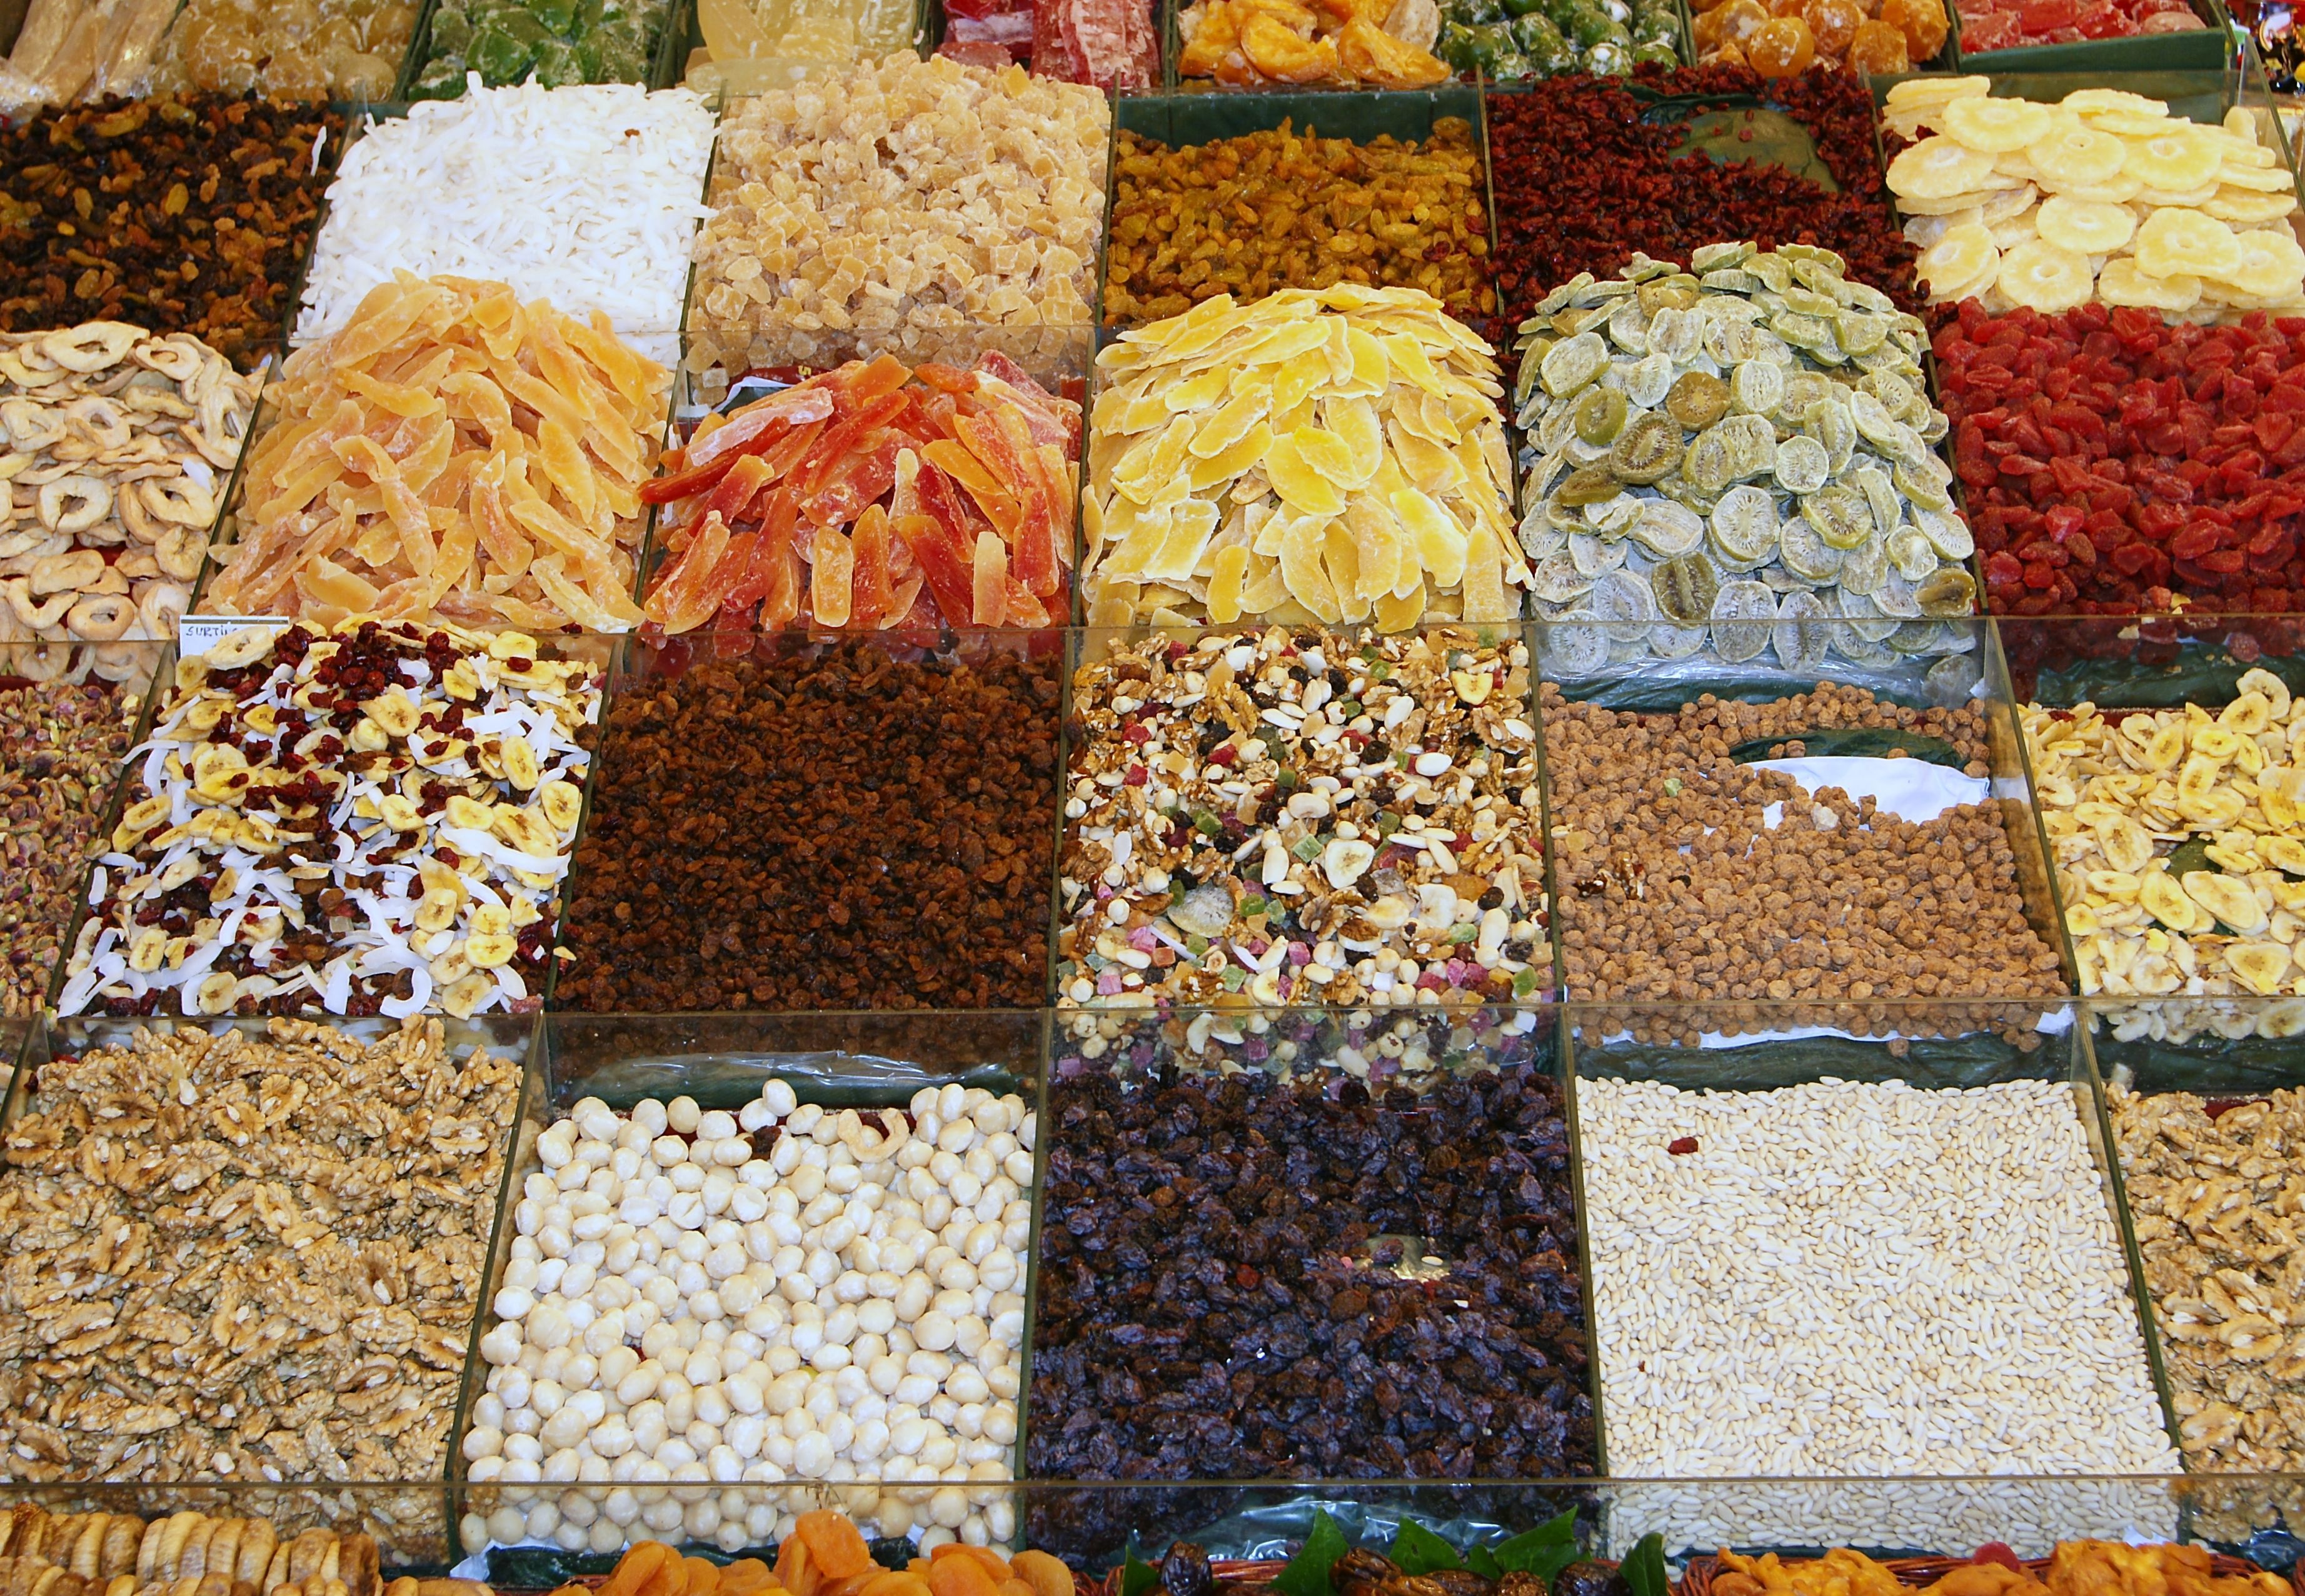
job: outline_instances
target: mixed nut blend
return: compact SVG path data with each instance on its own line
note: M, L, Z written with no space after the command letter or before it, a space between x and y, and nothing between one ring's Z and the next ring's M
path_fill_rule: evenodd
M151 737L132 754L127 806L94 875L59 1012L209 1014L315 1012L387 1015L532 1009L540 1002L600 701L597 668L583 661L540 658L536 640L509 631L494 636L369 621L327 632L300 623L279 632L248 627L182 662Z
M56 681L0 690L0 1017L21 1017L39 1012L75 909L75 898L88 859L98 844L102 816L132 735L139 699L105 683Z
M1526 644L1484 642L1472 631L1367 640L1276 629L1186 641L1160 637L1119 645L1077 672L1061 879L1059 996L1063 1006L1133 1008L1161 1003L1230 1007L1298 1003L1438 1004L1528 998L1550 987L1551 959Z
M1052 1478L1544 1478L1590 1473L1596 1461L1567 1127L1557 1082L1541 1067L1518 1063L1379 1090L1327 1073L1130 1074L1094 1065L1050 1082L1047 1192L1033 1342L1030 1472Z

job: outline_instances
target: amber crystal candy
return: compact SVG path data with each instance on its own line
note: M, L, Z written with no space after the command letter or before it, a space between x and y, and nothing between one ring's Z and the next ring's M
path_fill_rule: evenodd
M1797 17L1779 17L1765 22L1747 42L1747 55L1752 69L1767 78L1789 78L1805 71L1816 59L1816 46L1807 23Z

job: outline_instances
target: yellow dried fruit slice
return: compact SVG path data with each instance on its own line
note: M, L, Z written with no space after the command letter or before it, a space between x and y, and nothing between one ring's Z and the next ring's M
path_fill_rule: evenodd
M2220 141L2187 125L2178 124L2148 138L2130 138L2123 169L2150 189L2176 191L2190 191L2213 182L2222 164Z
M1215 531L1220 517L1217 505L1207 500L1187 499L1173 506L1169 513L1169 527L1158 553L1140 569L1131 573L1146 579L1186 582L1194 577L1204 550Z
M1324 517L1341 514L1345 502L1341 490L1303 455L1298 444L1308 430L1301 429L1275 437L1266 450L1262 464L1273 489L1286 505L1306 514Z
M1989 284L2000 261L2000 252L1992 235L1984 225L1974 224L1950 228L1916 260L1916 271L1934 300L1951 300L1982 292Z
M2186 895L2199 907L2238 935L2251 936L2266 928L2269 917L2247 882L2220 873L2204 870L2187 871L2180 882Z
M1280 540L1280 571L1289 593L1317 618L1331 624L1341 620L1342 612L1323 563L1328 517L1309 515L1290 522Z
M1903 214L1918 216L1947 215L1965 209L1978 208L2001 197L2025 191L2029 185L2014 180L2003 180L1994 186L1982 189L1967 190L1943 197L1918 197L1899 196L1898 206Z
M1413 485L1431 492L1449 492L1462 485L1466 476L1456 454L1395 426L1387 427L1401 471Z
M1161 395L1161 403L1164 410L1170 414L1200 410L1215 404L1227 393L1231 373L1228 368L1218 368L1203 372L1182 382L1170 385Z
M2088 88L2069 92L2059 103L2063 108L2080 115L2114 114L2122 113L2163 118L2169 115L2166 103L2128 91L2104 88Z
M1325 342L1294 356L1282 365L1273 379L1270 411L1277 416L1291 411L1330 380L1330 371Z
M2267 836L2258 839L2258 849L2264 859L2275 869L2291 876L2305 876L2305 841L2285 836Z
M2208 917L2165 870L2157 869L2141 876L2139 900L2146 910L2170 930L2182 933L2207 927Z
M1371 462L1365 474L1357 464L1348 447L1334 435L1310 426L1297 429L1289 436L1302 461L1332 484L1341 487L1359 487L1374 470ZM1357 476L1359 480L1348 480Z
M1892 161L1888 174L1889 187L1902 199L1937 200L1994 187L1992 154L1970 149L1947 135L1935 135L1909 147Z
M1990 92L1991 80L1982 74L1953 77L1909 77L1892 86L1884 98L1884 111L1897 115L1925 107L1939 106L1958 99L1985 96Z
M1253 423L1250 431L1218 454L1191 462L1186 483L1192 493L1204 493L1248 471L1261 461L1272 443L1272 431L1261 419Z
M1424 347L1415 336L1405 333L1383 335L1380 339L1392 370L1402 380L1432 395L1443 395L1443 386Z
M2188 190L2166 190L2141 184L2134 196L2134 203L2145 209L2165 207L2199 209L2214 199L2217 191L2217 184L2213 181Z
M2286 174L2272 167L2237 164L2232 159L2229 151L2227 159L2220 170L2218 183L2221 189L2236 188L2267 193L2294 191Z
M1356 495L1348 505L1345 523L1353 539L1358 558L1359 594L1374 601L1396 587L1402 580L1405 547L1399 524L1384 504L1369 495ZM1411 553L1408 574L1414 576L1422 566Z
M1494 622L1515 618L1518 613L1518 602L1509 598L1504 579L1504 557L1497 535L1486 526L1475 526L1468 537L1461 597L1461 618L1468 622Z
M2134 256L2139 272L2154 276L2186 276L2222 277L2240 267L2242 252L2237 235L2227 224L2187 208L2165 208L2152 213L2136 234Z
M2084 256L2109 254L2127 243L2136 230L2136 215L2126 207L2073 200L2064 195L2053 195L2042 203L2034 221L2040 237L2056 247Z
M1357 622L1368 618L1371 601L1360 593L1357 553L1353 538L1341 520L1329 522L1323 533L1323 550L1324 570L1343 621Z
M2216 281L2255 298L2292 297L2305 283L2305 250L2286 229L2257 229L2237 234L2241 255L2240 264L2230 271L2213 274Z
M2219 187L2201 207L2205 214L2218 219L2244 225L2256 225L2275 221L2293 212L2299 205L2294 191L2267 192L2227 185Z
M1383 344L1374 335L1353 326L1348 333L1353 358L1351 391L1358 395L1372 396L1382 395L1391 382L1391 362Z
M2053 126L2043 137L2026 148L2026 155L2041 183L2054 189L2108 183L2122 170L2127 156L2127 145L2117 136L2088 127L2075 119Z
M1416 624L1423 616L1427 607L1426 596L1421 582L1407 594L1391 594L1379 598L1375 605L1376 622L1380 631L1389 632L1402 632Z
M2259 128L2254 114L2245 106L2236 104L2227 111L2220 124L2224 130L2236 139L2246 141L2253 146L2259 143Z
M1215 567L1208 584L1206 605L1212 621L1220 624L1229 624L1238 619L1241 613L1242 589L1250 556L1247 547L1236 545L1218 551L1215 556Z
M2269 996L2277 992L2292 964L2291 950L2281 943L2270 941L2245 941L2229 945L2224 951L2227 965L2237 981L2252 991Z
M1277 548L1273 554L1252 557L1242 588L1240 602L1244 615L1265 615L1290 598L1286 575L1277 560Z
M1252 393L1238 395L1200 420L1195 426L1187 449L1195 458L1207 459L1224 454L1250 432L1263 417L1267 407L1264 395Z
M2045 314L2054 314L2088 301L2094 279L2088 258L2037 237L2003 254L1995 286L2012 302Z
M1344 473L1338 480L1348 491L1361 488L1374 476L1384 447L1384 432L1375 409L1367 397L1357 396L1324 398L1320 407L1323 426L1343 450Z
M1394 515L1416 550L1419 563L1442 590L1454 588L1462 579L1467 549L1467 534L1432 497L1412 488L1395 491L1389 499Z
M2037 223L2037 207L2009 217L1986 224L1986 229L1998 249L2004 252L2039 237Z
M1961 97L1946 104L1940 116L1944 133L1970 149L1997 153L2021 150L2047 133L2054 124L2051 108L2028 100L1989 97Z
M2132 175L2122 173L2101 183L2061 185L2056 191L2071 198L2094 202L2124 204L2133 201L2142 190L2142 183Z

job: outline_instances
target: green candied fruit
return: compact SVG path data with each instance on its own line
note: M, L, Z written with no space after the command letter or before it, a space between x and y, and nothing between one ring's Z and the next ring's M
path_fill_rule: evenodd
M603 39L600 44L598 69L593 81L606 82L638 82L645 81L649 74L649 65L645 54L636 47L616 39Z
M485 85L498 87L519 81L531 68L537 41L518 40L495 22L477 30L466 56L468 66L481 73Z
M1532 14L1511 24L1516 45L1528 59L1533 73L1548 76L1573 68L1575 62L1574 54L1556 26L1546 17Z
M536 82L547 88L585 83L590 80L576 47L565 40L554 40L539 47L535 52L533 75Z
M466 63L461 55L451 54L436 57L428 63L411 89L411 98L414 99L453 99L460 97L465 87Z
M435 12L431 26L431 54L436 59L450 55L460 55L468 46L472 33L472 23L464 10L444 5Z
M528 10L544 28L553 34L566 37L576 25L577 10L576 0L528 0ZM541 67L541 56L540 53L540 71Z
M1586 70L1598 76L1622 76L1630 72L1633 63L1633 54L1629 46L1612 40L1605 40L1591 47L1585 56Z
M1504 56L1518 54L1508 24L1501 22L1478 24L1473 28L1475 64L1491 78L1501 77L1500 64Z
M1589 8L1576 18L1572 25L1565 30L1580 50L1588 51L1603 43L1615 42L1630 46L1630 35L1621 23L1596 10Z
M1433 53L1457 73L1473 72L1476 66L1475 52L1476 41L1471 28L1453 19L1442 21L1435 40Z
M1672 67L1680 64L1677 46L1669 40L1637 42L1631 53L1634 64L1652 64L1666 67Z
M1527 57L1517 49L1506 51L1498 56L1493 69L1488 74L1492 81L1506 83L1517 82L1535 76L1535 71Z

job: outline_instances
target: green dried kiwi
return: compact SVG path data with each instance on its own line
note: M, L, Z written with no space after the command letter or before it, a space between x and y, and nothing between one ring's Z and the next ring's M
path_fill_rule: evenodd
M1801 513L1828 546L1846 551L1857 548L1876 535L1871 507L1865 496L1854 487L1835 481L1803 497Z
M1581 575L1596 579L1602 574L1620 568L1625 563L1627 551L1622 539L1608 539L1587 531L1569 534L1566 548L1572 565Z
M1697 273L1744 266L1756 255L1756 246L1748 240L1712 243L1699 246L1691 252L1691 268Z
M1676 276L1642 283L1637 291L1637 302L1644 312L1652 317L1662 309L1688 310L1697 303L1698 296L1694 280Z
M1771 292L1782 294L1793 280L1790 264L1779 251L1755 255L1743 263L1745 268L1762 282Z
M1915 589L1914 598L1924 615L1944 618L1972 614L1974 608L1975 585L1968 571L1958 566L1942 566L1924 579Z
M1742 480L1773 471L1780 441L1777 430L1767 418L1746 414L1727 416L1713 429L1728 441L1731 457L1731 480Z
M1571 301L1578 293L1593 284L1596 280L1590 271L1581 271L1566 283L1555 286L1536 305L1530 319L1522 323L1517 330L1525 334L1532 330L1541 321Z
M1705 518L1673 500L1659 497L1638 498L1638 512L1626 528L1629 538L1660 559L1692 555L1704 545L1708 529Z
M1648 353L1647 334L1648 314L1635 300L1620 301L1607 325L1608 336L1620 349L1637 357Z
M1606 446L1612 444L1624 429L1629 408L1623 392L1598 386L1591 387L1577 401L1573 426L1578 437L1590 446Z
M1925 444L1933 446L1943 440L1950 431L1949 417L1945 413L1932 407L1925 407L1918 421L1909 423L1918 437Z
M1902 505L1887 473L1876 465L1865 465L1851 472L1850 479L1866 497L1877 527L1895 527L1901 519Z
M1883 348L1888 338L1889 327L1884 318L1841 308L1832 318L1837 341L1842 352L1852 357L1870 354Z
M1936 482L1926 471L1917 471L1907 462L1901 460L1892 466L1892 480L1895 488L1918 507L1944 511L1951 508L1952 501L1944 487Z
M1773 472L1778 487L1794 494L1811 494L1824 488L1830 475L1830 459L1823 444L1805 435L1797 435L1777 445Z
M1608 347L1599 334L1581 331L1558 344L1543 356L1540 377L1547 392L1556 398L1565 398L1591 382L1607 364Z
M1806 416L1809 406L1819 400L1838 395L1841 390L1841 386L1822 373L1797 366L1784 371L1784 398L1780 409L1786 415L1797 419Z
M1843 583L1836 591L1836 599L1845 632L1875 646L1884 641L1901 623L1895 618L1883 615L1869 596L1857 592Z
M1920 395L1915 385L1899 372L1886 369L1875 369L1868 371L1859 384L1861 390L1875 396L1892 419L1902 420L1907 418Z
M1736 663L1756 658L1769 646L1778 611L1778 598L1763 582L1739 579L1721 585L1709 613L1714 650L1724 659Z
M1782 310L1816 321L1829 330L1832 319L1842 308L1831 294L1818 293L1802 285L1793 285L1779 293Z
M1604 324L1608 314L1589 305L1572 303L1570 306L1554 313L1551 319L1552 329L1565 338L1590 330L1597 324Z
M1558 502L1577 506L1592 505L1615 497L1622 491L1620 481L1609 469L1597 464L1580 467L1561 483L1554 496Z
M1701 279L1701 286L1708 292L1745 295L1759 291L1764 285L1759 278L1742 269L1731 267L1716 269L1705 274Z
M1901 451L1896 447L1905 429L1884 402L1874 394L1861 386L1849 392L1845 398L1850 416L1860 437L1891 453L1893 458Z
M1524 341L1521 361L1517 376L1514 395L1516 407L1527 405L1538 385L1543 360L1560 340L1550 335L1541 334Z
M1893 573L1889 565L1884 540L1874 536L1842 556L1838 575L1839 584L1844 591L1871 598L1878 593Z
M1676 369L1668 356L1652 353L1622 368L1624 390L1629 403L1641 410L1653 410L1663 402L1669 391Z
M1667 618L1681 625L1702 625L1711 615L1720 588L1719 577L1709 559L1698 553L1662 561L1649 574L1659 611Z
M1884 615L1903 619L1918 619L1920 613L1912 585L1892 572L1885 577L1877 591L1872 596Z
M1974 536L1956 511L1918 508L1914 515L1915 525L1943 560L1956 563L1968 560L1975 552Z
M1822 601L1814 594L1804 590L1786 594L1781 601L1772 632L1772 642L1780 665L1789 670L1805 673L1820 672L1831 649L1835 629Z
M1590 591L1594 581L1578 570L1570 556L1566 551L1552 555L1538 563L1532 573L1530 590L1533 597L1549 603L1561 604L1572 602Z
M1666 307L1654 314L1648 332L1651 352L1664 355L1679 365L1691 364L1701 352L1705 322L1694 310Z
M1693 486L1703 491L1718 495L1739 477L1731 439L1717 427L1698 433L1689 443L1680 463L1681 475Z
M1695 369L1685 371L1675 380L1663 403L1667 412L1680 425L1691 431L1701 431L1715 424L1728 411L1731 396L1730 385L1715 376Z
M1890 563L1899 574L1914 582L1922 582L1939 567L1940 562L1934 548L1923 534L1910 525L1900 525L1885 540Z
M1829 268L1824 262L1799 256L1791 256L1793 277L1798 283L1814 292L1837 298L1839 287L1845 282L1845 273Z
M1765 489L1746 483L1723 492L1710 518L1713 540L1731 561L1748 570L1773 557L1778 542L1778 516L1773 498Z
M1901 622L1886 641L1886 646L1893 652L1910 659L1944 652L1948 629L1942 620L1926 619L1910 619Z
M1828 269L1835 276L1845 276L1847 272L1846 261L1837 252L1816 246L1795 242L1780 245L1776 252L1790 263L1807 261L1814 262Z
M1728 381L1731 408L1743 412L1768 416L1776 414L1785 396L1784 371L1774 361L1753 357L1737 363Z
M1705 350L1722 367L1734 367L1764 354L1765 334L1756 326L1735 317L1709 318L1704 341Z
M1826 398L1811 404L1803 419L1802 430L1824 446L1834 476L1849 470L1860 437L1846 404L1837 398Z
M1630 494L1620 494L1615 497L1582 506L1581 514L1586 525L1595 531L1614 537L1620 537L1640 513L1642 500Z
M1818 583L1832 582L1844 571L1845 554L1824 544L1804 517L1796 515L1782 519L1777 531L1778 557L1788 572L1806 582Z
M1607 470L1620 482L1643 485L1657 483L1682 464L1682 429L1668 416L1652 412L1645 413L1621 431L1612 446Z

